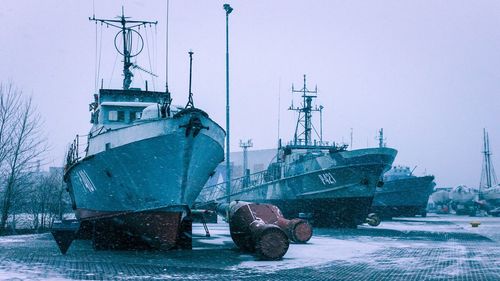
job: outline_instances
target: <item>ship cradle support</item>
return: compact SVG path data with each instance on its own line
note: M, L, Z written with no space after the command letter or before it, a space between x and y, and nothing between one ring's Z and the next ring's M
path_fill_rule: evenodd
M184 212L166 212L160 209L120 214L89 220L65 220L54 223L51 232L62 254L66 254L69 248L74 240L91 240L94 250L116 249L123 250L134 250L149 249L162 250L179 249L192 250L192 220L190 210L186 207ZM135 227L128 227L133 224Z

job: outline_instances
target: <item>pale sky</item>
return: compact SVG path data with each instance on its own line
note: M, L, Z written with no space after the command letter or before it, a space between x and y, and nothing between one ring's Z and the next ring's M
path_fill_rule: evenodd
M292 82L300 89L303 74L307 74L311 89L318 84L319 96L317 103L324 106L323 121L324 139L349 143L351 127L354 132L354 148L373 147L377 145L376 135L379 128L384 128L388 146L400 151L394 163L418 168L415 174L435 174L438 186L479 185L482 161L482 128L488 128L494 166L500 170L500 1L293 1L255 1L227 1L234 9L230 17L231 129L231 150L237 152L240 139L253 139L254 149L272 148L276 146L278 135L278 116L280 116L280 136L285 142L292 138L295 125L295 113L286 110L290 104ZM136 59L139 65L156 73L155 90L165 90L165 35L166 1L116 1L20 0L2 0L0 8L0 82L12 82L26 93L32 95L44 120L44 127L52 147L48 157L49 165L62 165L67 145L78 134L86 134L90 128L88 106L95 91L96 63L96 25L88 21L94 10L97 18L112 18L120 14L123 4L126 15L138 20L159 20L158 27L146 30L149 47ZM209 113L216 122L225 128L225 13L222 7L225 1L190 1L170 0L169 84L175 104L184 105L187 101L189 49L194 51L193 93L195 105ZM113 39L118 30L103 27L100 73L106 87L121 88L121 63L114 50ZM133 86L143 86L145 77L154 86L147 74L136 71ZM101 27L97 25L97 38L101 37Z

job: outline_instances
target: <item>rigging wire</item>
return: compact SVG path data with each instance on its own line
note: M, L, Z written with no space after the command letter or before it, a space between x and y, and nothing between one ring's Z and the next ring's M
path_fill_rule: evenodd
M157 55L158 47L158 38L157 29L157 25L155 25L155 33L153 38L154 40L153 45L154 49L153 54L153 61L154 73L158 73L158 67L157 69L158 63L157 64L158 53Z
M147 28L144 28L145 30L146 44L148 57L149 63L149 67L151 70L151 71L153 70L151 60L149 45L148 32ZM154 75L151 75L151 77L153 84L153 90L155 90L155 80Z
M315 126L313 125L315 124L311 124L311 127L314 132L316 134L316 138L317 137L320 135L317 130ZM312 141L311 139L310 141Z
M133 40L133 36L132 29L128 29L127 36L127 47L132 58L132 54ZM134 50L138 50L141 48L139 48L141 40L138 40L134 43L136 43L136 49Z
M111 88L111 84L113 75L115 70L116 64L118 57L119 53L116 53L114 62L110 78L108 88Z
M167 0L166 3L166 66L165 64L166 70L166 92L169 93L168 80L168 68L169 42L169 0Z
M98 76L97 72L98 65L97 67L98 61L98 28L97 23L96 21L95 30L95 73L94 71L95 76L94 87L95 85L94 93L97 93L98 85ZM95 0L93 0L92 4L93 16L95 19Z
M281 78L279 78L278 85L278 122L277 126L278 140L280 139L280 125L281 101Z
M141 80L146 81L148 81L144 79L142 75L141 71L137 71L137 73L138 73Z
M98 61L98 33L97 28L98 30L97 21L95 24L95 57L94 61L95 63L95 67L94 76L95 74L94 81L94 87L95 85L94 93L97 93L98 85L98 78L97 71L98 65L97 67Z
M102 48L102 41L103 27L101 23L100 33L99 44L99 52L97 68L97 78L96 83L97 89L99 89L99 85L100 73L101 66Z

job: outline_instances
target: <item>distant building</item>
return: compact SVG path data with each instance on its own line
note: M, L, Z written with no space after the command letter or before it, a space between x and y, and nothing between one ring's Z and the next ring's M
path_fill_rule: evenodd
M248 166L250 170L250 173L254 173L262 171L266 169L271 162L275 160L277 149L263 149L259 150L247 150L248 162ZM243 165L243 151L236 152L230 152L231 166L232 166L231 171L232 179L244 176ZM222 162L217 167L214 174L209 179L206 184L206 186L214 185L225 181L226 169L226 163Z

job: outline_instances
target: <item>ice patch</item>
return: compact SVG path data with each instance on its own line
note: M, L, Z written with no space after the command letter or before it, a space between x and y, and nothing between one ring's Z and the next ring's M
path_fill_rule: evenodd
M22 243L26 241L23 239L16 239L2 238L4 239L0 239L0 244L4 244L17 243Z
M320 237L314 237L306 244L291 244L288 251L281 261L259 261L251 260L243 261L239 264L227 269L249 269L266 272L305 267L312 267L327 264L333 261L340 261L349 260L357 257L361 257L379 250L383 247L375 244L370 244L362 242L341 240L332 238Z
M44 280L61 281L72 280L63 277L59 274L55 272L47 271L46 266L29 264L29 266L24 264L11 262L7 261L2 261L0 264L0 281L6 280L4 281L11 280L9 281L18 280Z
M32 234L30 235L16 235L0 237L0 244L20 243L24 243L35 240L40 238L40 234Z

